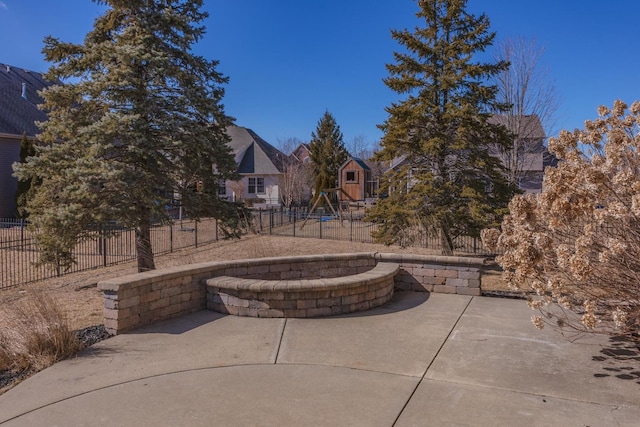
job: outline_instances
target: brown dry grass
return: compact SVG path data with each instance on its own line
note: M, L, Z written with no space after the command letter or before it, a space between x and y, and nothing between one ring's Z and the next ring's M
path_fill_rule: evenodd
M221 241L197 248L189 248L155 258L157 268L200 262L265 257L272 256L289 256L313 254L360 252L385 252L423 254L433 254L432 250L421 248L409 248L389 247L382 245L321 239L284 237L280 236L251 236L232 241ZM125 264L72 274L58 278L53 278L23 286L0 291L0 313L7 304L12 304L23 299L31 293L46 290L48 294L56 300L60 308L68 318L72 329L78 329L102 323L102 296L95 286L99 281L137 272L135 261ZM499 271L492 269L484 273L482 283L483 290L507 290L501 280Z
M0 312L0 322L4 326L0 331L0 371L39 371L52 364L75 353L80 346L74 331L70 326L63 308L49 295L45 292L30 292L12 304L5 306Z

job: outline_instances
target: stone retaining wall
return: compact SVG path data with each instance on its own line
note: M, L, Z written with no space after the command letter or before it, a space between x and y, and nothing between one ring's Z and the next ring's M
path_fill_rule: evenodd
M370 270L380 261L400 264L400 269L395 278L395 287L404 290L455 293L469 295L480 295L480 275L484 259L474 258L407 255L380 253L354 253L352 254L316 255L292 257L264 258L246 260L200 263L140 273L100 282L97 287L104 293L104 324L109 333L116 334L206 308L206 280L214 277L229 276L251 279L278 280L303 279L308 280L355 275Z
M381 305L387 302L393 297L394 285L394 278L400 267L397 263L379 262L376 266L365 272L357 274L317 279L273 280L251 279L223 276L207 280L207 308L220 313L249 317L267 317L271 318L290 317L300 318L338 315L367 310ZM339 271L344 269L338 266Z
M384 253L379 253L375 256L381 261L396 262L401 266L400 272L395 277L396 289L424 292L447 293L475 296L480 296L481 275L484 259L479 258L461 257L407 255Z

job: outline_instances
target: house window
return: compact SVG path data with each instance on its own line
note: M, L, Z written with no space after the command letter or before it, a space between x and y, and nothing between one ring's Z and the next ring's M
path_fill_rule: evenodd
M264 182L264 178L257 177L259 178L248 178L248 193L251 194L261 194L265 192Z
M226 181L222 179L221 178L218 182L218 195L222 196L226 195Z
M346 182L349 183L357 183L357 171L347 171L346 174Z

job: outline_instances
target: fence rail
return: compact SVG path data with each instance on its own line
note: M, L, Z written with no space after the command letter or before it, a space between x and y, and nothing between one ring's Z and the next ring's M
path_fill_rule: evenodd
M36 243L24 221L12 219L0 219L0 289L15 286L66 274L115 265L136 260L135 233L132 229L109 229L109 238L105 237L104 230L97 230L91 238L79 242L74 249L75 263L69 270L65 271L48 266L36 266L39 256ZM151 228L151 238L154 255L166 254L184 248L202 245L219 240L218 221L212 218L197 220L178 220L171 224L155 225Z
M363 210L352 211L337 215L323 211L319 212L309 213L306 208L289 210L277 209L254 211L254 228L264 234L351 241L365 243L376 243L371 233L377 230L379 225L364 220L365 214ZM406 246L410 246L442 250L442 241L438 232L416 228L408 232L409 237L406 242ZM485 248L480 239L467 236L462 236L454 239L454 252L463 254L486 255L491 255L495 253Z
M37 246L23 220L0 220L0 289L15 286L65 274L83 271L125 263L136 259L134 230L129 229L109 230L112 234L107 238L98 230L93 238L79 242L74 250L76 262L68 271L61 271L51 267L35 265L39 257ZM308 238L339 240L367 243L376 243L371 234L379 225L364 220L364 211L348 212L339 217L320 210L310 214L306 208L294 209L253 210L253 225L255 230L263 234ZM218 223L214 218L198 220L177 220L171 224L153 226L151 232L152 247L155 255L161 255L185 248L202 245L219 240ZM437 233L416 229L408 245L441 250L441 240ZM468 237L459 237L454 242L456 253L486 255L490 254L479 239Z

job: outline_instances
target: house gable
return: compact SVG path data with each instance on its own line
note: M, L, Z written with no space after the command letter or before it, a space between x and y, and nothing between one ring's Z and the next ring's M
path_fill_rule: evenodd
M281 174L283 171L283 161L287 156L271 145L250 129L236 126L227 127L227 132L231 139L230 146L233 150L239 173L244 174L268 175Z
M229 145L233 151L238 168L238 172L243 178L239 181L234 183L230 182L225 183L225 196L235 200L244 199L264 199L267 205L272 204L279 204L280 194L280 180L283 174L284 166L287 156L267 142L250 129L237 126L231 126L227 128L227 133L231 139ZM228 193L226 187L230 189L232 193Z
M306 143L302 143L291 153L290 157L302 163L311 163L310 148L309 144Z
M542 189L542 182L545 168L549 166L557 166L557 158L552 154L548 150L544 143L546 137L544 129L538 115L528 115L519 117L506 115L493 115L488 121L494 124L500 124L504 126L511 132L517 135L518 139L527 147L527 152L522 154L522 176L520 177L519 188L528 193L539 193ZM502 157L497 151L492 154Z

